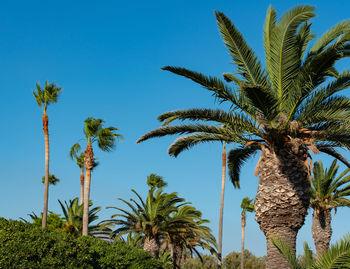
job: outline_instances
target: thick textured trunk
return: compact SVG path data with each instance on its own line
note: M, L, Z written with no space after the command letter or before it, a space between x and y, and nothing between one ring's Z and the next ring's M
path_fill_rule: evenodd
M181 245L176 244L172 246L173 250L172 252L173 266L174 269L180 269L182 257L183 255L183 247L182 249Z
M266 268L271 269L290 268L287 261L269 239L272 236L283 239L289 246L295 250L296 235L298 231L304 223L310 199L309 188L309 178L308 169L305 164L306 156L306 150L301 147L296 143L288 143L282 148L276 148L273 150L263 147L259 168L260 177L258 191L255 201L255 219L259 224L267 239L267 259Z
M80 185L81 183L80 198L81 196L80 204L83 204L84 198L83 199L84 195L84 175L83 170L80 176Z
M242 232L241 239L241 269L244 269L244 247L245 233L245 229L246 221L245 212L242 213L241 224L241 228Z
M89 210L90 192L91 176L91 172L93 168L93 151L91 143L89 142L87 146L87 148L84 154L84 160L86 172L85 178L84 191L84 196L83 217L83 226L82 235L87 237L88 233L88 218Z
M323 251L328 249L329 247L330 242L332 233L331 220L331 211L329 210L322 211L324 210L321 211L317 213L314 211L313 215L312 230L312 237L313 237L317 253L317 254L321 254Z
M226 170L226 146L225 141L223 146L222 161L222 175L221 194L220 206L219 225L219 229L218 248L218 267L216 268L220 269L222 266L222 243L223 223L223 217L224 197L225 186Z
M45 229L47 225L47 221L48 203L49 180L49 142L48 123L48 117L45 111L44 110L43 119L42 117L45 142L45 172L44 191L44 198L43 213L42 224L42 228Z
M154 258L158 259L159 258L159 254L160 244L158 239L154 237L146 236L145 239L144 243L144 247L143 249L151 254Z

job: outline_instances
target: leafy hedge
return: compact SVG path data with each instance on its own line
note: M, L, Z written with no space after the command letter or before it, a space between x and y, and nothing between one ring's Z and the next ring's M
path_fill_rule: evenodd
M142 250L126 246L123 242L114 243L112 244L90 236L76 238L62 231L42 231L40 227L28 223L0 218L0 268L86 268L110 268L151 269L162 268L161 262L152 258L148 253Z

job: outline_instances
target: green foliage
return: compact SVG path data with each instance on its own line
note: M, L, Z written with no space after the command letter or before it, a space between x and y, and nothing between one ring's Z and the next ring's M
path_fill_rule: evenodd
M337 160L334 160L329 168L330 169L324 169L323 164L321 161L315 163L313 171L313 178L312 178L310 191L311 197L311 201L310 206L319 213L320 211L324 211L334 209L336 210L337 207L346 206L350 206L350 200L345 197L350 196L350 175L348 175L350 169L345 170L337 176L337 173L339 169L339 165L337 165Z
M343 238L319 255L313 256L312 252L309 247L307 243L304 244L304 258L298 260L295 255L293 250L282 240L277 238L271 238L273 243L284 257L286 258L290 265L292 269L337 269L350 268L350 233L343 237Z
M209 90L219 103L227 102L231 107L228 111L208 109L190 109L167 112L159 116L162 126L143 135L137 142L168 135L180 135L169 148L169 155L176 157L183 151L201 143L217 141L230 143L235 146L228 154L228 166L231 179L235 187L239 187L240 168L253 154L265 147L271 149L293 147L329 154L350 167L350 165L336 149L341 147L350 148L350 99L339 92L350 87L350 71L338 72L335 66L338 61L350 55L350 21L342 22L330 29L315 42L312 48L308 49L311 40L316 36L312 34L310 19L315 16L314 7L305 5L299 5L290 9L278 19L276 9L269 7L264 28L264 44L266 60L266 69L261 63L236 26L222 12L215 12L218 25L222 38L234 63L235 69L233 73L224 73L224 79L232 84L229 85L219 78L202 74L182 67L166 66L163 69L191 80ZM186 123L169 125L176 120Z
M213 257L215 256L207 255L203 255L202 257L202 261L200 258L187 258L184 263L183 263L181 268L186 269L216 269L217 267L217 258Z
M33 91L33 94L39 107L41 107L43 111L47 111L47 106L52 103L56 103L59 95L62 88L57 87L57 86L54 82L49 84L46 80L44 89L42 89L39 83L36 83L37 92Z
M16 269L35 268L112 268L120 269L127 268L140 269L138 268L151 269L162 268L161 262L154 259L146 252L142 250L130 247L121 242L117 242L112 244L90 236L76 238L64 232L54 232L49 230L43 231L38 227L29 223L26 223L0 218L0 268Z
M60 179L56 178L57 177L53 174L49 174L49 184L52 185L56 185L59 181L60 183ZM44 185L45 181L45 176L43 176L42 178L42 182Z
M244 265L245 269L265 269L265 257L257 257L247 250L245 250L244 253L244 260L245 264ZM242 267L240 267L241 259L241 253L239 252L231 252L224 258L223 263L223 268L226 269L237 269Z
M62 217L58 214L53 213L55 212L49 211L49 213L47 216L47 226L46 228L52 231L58 230L63 228L63 221ZM42 212L40 217L38 217L33 211L32 214L28 214L32 220L33 221L33 225L38 227L42 227L42 218L43 216ZM21 218L23 221L27 222L27 221Z
M254 205L253 200L248 197L244 197L242 200L241 204L242 214L242 215L246 213L244 212L253 212L254 210Z

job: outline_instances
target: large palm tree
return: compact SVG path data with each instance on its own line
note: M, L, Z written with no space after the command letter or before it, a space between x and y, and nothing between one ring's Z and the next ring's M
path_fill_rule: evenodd
M36 82L36 91L33 91L33 94L39 107L43 110L43 115L42 119L45 142L45 173L44 194L44 198L43 215L42 226L45 230L47 222L48 202L49 180L49 142L48 121L47 108L51 103L55 103L58 101L58 97L62 88L58 87L55 83L48 83L46 80L45 84L45 88L41 88L40 84Z
M87 146L84 155L85 176L84 189L84 194L83 203L84 207L83 214L83 228L82 235L88 235L88 218L90 195L91 173L96 164L92 146L95 142L101 150L105 152L109 152L116 147L116 140L123 137L115 132L119 130L114 127L103 128L104 120L100 119L96 119L92 117L90 117L85 120L84 132L85 138L87 142ZM73 153L81 148L74 145Z
M316 162L313 171L313 175L310 192L311 194L311 199L310 206L314 209L313 213L312 234L318 255L329 248L332 232L331 222L332 218L331 213L332 208L335 210L339 207L346 206L350 206L350 200L345 197L350 196L350 175L348 175L350 169L347 169L337 176L339 165L337 165L337 160L334 160L329 168L324 170L322 161Z
M206 75L183 68L167 66L163 69L190 79L209 90L220 103L227 102L232 106L229 111L218 109L190 109L167 112L157 117L165 125L142 136L137 143L151 138L177 134L188 134L177 139L169 148L169 154L176 157L181 152L203 142L223 141L233 144L234 148L228 152L228 169L234 186L239 187L240 169L244 162L260 150L261 154L256 170L260 177L258 191L255 201L255 218L267 239L267 268L288 268L288 263L269 239L271 235L282 236L294 250L297 232L303 224L309 206L310 196L309 192L310 168L308 162L310 151L314 153L323 152L336 158L350 166L341 154L336 151L337 147L350 148L350 100L338 92L350 87L350 71L338 72L334 65L341 59L350 55L350 21L341 22L326 32L308 49L309 42L315 37L311 32L310 19L315 16L313 6L298 6L289 10L278 21L275 9L268 8L264 30L265 68L238 30L222 12L215 12L221 34L236 67L235 74L227 73L223 75L227 82L233 82L233 87L218 78ZM175 120L191 120L195 122L171 126L167 125ZM204 124L205 122L216 122L221 125Z
M254 203L252 203L252 199L248 198L250 197L246 197L242 199L241 206L242 211L241 212L241 227L242 231L241 254L241 269L244 269L244 251L245 235L246 217L246 213L249 212L253 212L254 210Z

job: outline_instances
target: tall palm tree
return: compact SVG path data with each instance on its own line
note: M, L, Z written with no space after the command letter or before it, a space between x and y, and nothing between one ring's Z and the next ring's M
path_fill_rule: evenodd
M96 164L93 151L92 144L96 142L101 150L105 152L109 152L115 148L116 143L116 139L122 139L122 135L115 133L119 130L114 127L103 128L104 120L100 119L96 119L92 117L90 117L85 120L84 132L85 138L87 142L87 146L84 155L85 176L84 189L84 194L83 203L84 207L83 214L83 229L82 234L83 236L88 235L88 218L90 195L91 173ZM74 145L74 152L80 148Z
M112 237L117 241L123 234L137 233L142 234L144 237L143 249L148 252L154 257L158 259L160 247L160 241L164 235L164 233L167 229L167 223L165 219L170 213L175 211L177 207L183 205L184 199L178 197L175 192L169 194L163 192L163 188L166 184L161 177L154 174L151 174L147 179L147 183L150 187L146 200L144 201L138 193L134 190L131 191L139 198L139 203L133 199L129 202L123 199L119 198L119 200L126 204L130 208L131 212L118 207L106 207L115 209L121 212L123 214L116 214L112 215L110 220L105 221L106 224L111 225L111 224L118 225L118 228L112 232Z
M49 185L53 185L55 186L59 181L60 183L60 179L58 178L53 174L49 174L49 178L48 182L49 180ZM43 176L42 179L42 183L45 184L45 176Z
M85 153L81 152L81 147L80 144L76 143L77 144L74 144L70 150L69 155L72 160L75 160L77 165L80 169L80 204L83 204L84 196L84 172L85 168L84 161L84 154ZM95 168L99 164L94 158L93 164L93 168ZM81 153L79 154L80 151Z
M252 199L248 198L250 197L246 197L242 199L241 206L242 211L241 212L241 226L242 230L241 255L241 269L244 269L244 251L245 235L246 217L246 212L253 212L254 210L254 203L252 203Z
M42 119L45 142L45 173L44 194L44 198L43 215L42 226L45 230L47 223L48 202L49 180L49 142L48 121L47 108L51 103L55 103L58 101L58 97L62 89L62 88L58 87L54 82L49 84L46 80L44 89L42 89L39 83L36 83L36 92L33 90L33 94L39 107L43 110L43 115Z
M220 269L222 266L222 243L223 223L223 214L224 200L224 196L226 177L226 142L223 142L222 162L222 176L221 193L220 206L219 225L219 229L218 248L218 269Z
M226 16L220 12L215 13L221 34L236 67L236 73L224 73L225 80L235 85L230 86L217 77L209 76L183 68L167 66L163 69L190 79L209 90L220 103L227 102L232 106L229 111L218 109L191 109L166 112L157 118L166 125L144 134L137 142L141 142L151 138L177 134L188 134L177 139L169 148L169 154L176 157L179 153L200 143L218 141L231 143L235 146L228 154L228 163L229 173L234 186L239 187L240 168L248 158L260 150L261 154L256 170L260 177L258 191L255 201L255 218L267 239L267 269L288 268L288 263L269 239L271 235L282 236L294 250L296 236L305 219L310 200L309 188L310 170L308 162L309 152L317 153L322 152L330 155L350 165L336 149L338 147L350 148L350 100L339 93L350 86L350 71L338 72L334 65L341 59L350 55L350 20L341 22L326 32L308 49L309 42L315 37L311 32L311 24L309 20L315 16L313 7L300 5L291 9L278 20L276 10L270 7L267 12L264 30L264 40L266 68L261 64L254 52L247 44L242 35ZM191 120L195 122L171 126L167 125L175 120ZM210 125L202 122L216 122L221 125Z
M311 194L311 199L310 206L314 209L313 213L312 234L318 255L329 248L332 232L331 222L332 218L331 213L332 208L335 210L339 207L350 206L350 200L345 197L350 196L350 175L348 175L350 169L347 169L337 176L339 165L337 165L337 160L334 160L329 168L324 170L322 161L316 162L313 171L313 175L310 192Z

